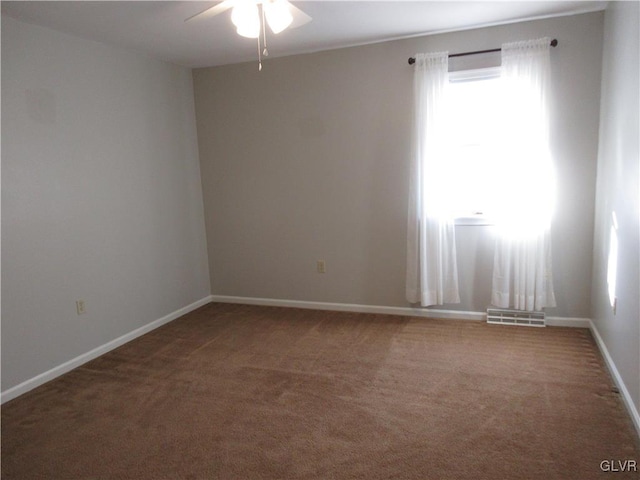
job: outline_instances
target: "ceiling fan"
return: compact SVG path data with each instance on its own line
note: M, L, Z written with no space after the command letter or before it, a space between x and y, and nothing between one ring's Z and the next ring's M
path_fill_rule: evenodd
M289 28L295 28L310 22L312 18L287 0L225 0L186 19L185 22L195 19L211 18L232 8L231 20L235 26L238 34L244 37L258 39L258 50L259 70L262 70L262 56L269 56L266 44L266 24L275 35Z

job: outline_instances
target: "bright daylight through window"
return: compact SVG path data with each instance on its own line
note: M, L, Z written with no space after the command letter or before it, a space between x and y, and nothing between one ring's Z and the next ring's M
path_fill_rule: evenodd
M550 184L551 171L531 167L531 152L513 145L511 131L515 128L526 128L529 119L521 115L515 118L506 103L505 85L501 78L500 67L449 73L449 82L446 87L444 136L446 136L445 148L441 156L439 194L448 217L464 221L473 218L491 223L506 217L521 216L530 220L539 213L551 213L540 202L541 198L552 198L551 192L543 192L541 185ZM543 163L539 158L532 161L539 165ZM519 205L518 211L513 211L514 205Z
M448 199L447 203L451 209L449 213L454 217L481 217L490 218L495 208L495 192L498 187L495 183L496 172L499 171L497 148L499 144L500 119L500 68L450 73L446 93L446 115L447 153L443 173L447 181L443 182L448 191L443 193Z

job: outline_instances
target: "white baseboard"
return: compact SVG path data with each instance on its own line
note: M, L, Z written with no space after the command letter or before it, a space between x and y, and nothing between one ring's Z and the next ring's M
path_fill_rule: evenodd
M223 295L212 295L210 299L214 302L227 303L239 303L247 305L261 305L275 307L307 308L313 310L331 310L341 312L378 313L389 315L401 315L414 317L437 318L456 320L479 320L483 321L487 319L487 312L473 312L461 310L444 310L432 308L390 307L379 305L362 305L351 303L310 302L299 300L288 300L269 298L238 297ZM586 318L546 317L547 325L554 327L564 327L591 328L591 320Z
M592 324L590 319L586 318L572 317L557 317L547 316L545 319L546 325L551 326L561 327L584 328L590 329Z
M354 304L303 301L279 299L212 295L212 301L222 303L230 303L254 305L286 307L319 310L339 311L365 313L383 314L407 316L416 316L430 318L435 318L469 320L484 320L486 316L486 312L477 312L433 309L419 308L382 306Z
M398 307L335 303L263 298L211 295L212 301L222 303L230 303L254 305L288 307L308 309L368 313L385 314L431 318L485 321L486 317L486 311L465 311L425 308ZM591 320L586 318L546 317L547 325L583 328L591 328Z
M590 320L590 329L601 352L607 366L622 397L624 403L631 417L637 433L640 438L640 414L632 399L630 394L612 358L609 353L607 348L603 340L594 323Z
M0 394L0 404L13 399L61 375L122 345L194 310L212 301L212 297L208 296L195 302L115 339L103 345L76 357L62 364L6 390Z

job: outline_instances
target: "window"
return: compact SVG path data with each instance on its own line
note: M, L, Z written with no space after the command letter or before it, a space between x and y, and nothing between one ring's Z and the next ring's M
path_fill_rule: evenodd
M546 153L537 149L543 142L532 143L528 136L539 118L529 113L535 110L521 101L515 106L506 92L510 85L501 77L501 67L484 69L463 71L450 73L445 90L443 127L444 143L440 156L438 195L441 200L439 208L446 217L456 219L456 224L490 224L496 222L504 223L506 217L520 231L548 221L553 207L553 175L545 158Z
M491 219L496 209L496 193L499 188L498 179L501 169L499 151L502 118L501 97L500 67L486 69L462 71L449 74L449 82L446 89L445 112L446 151L443 160L444 164L445 190L443 194L449 207L449 215L459 220L480 219L487 221Z

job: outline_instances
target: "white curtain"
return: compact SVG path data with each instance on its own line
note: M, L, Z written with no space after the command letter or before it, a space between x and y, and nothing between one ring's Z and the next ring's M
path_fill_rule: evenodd
M420 54L416 56L414 76L414 133L410 175L411 179L409 201L407 271L406 292L408 301L426 306L460 302L458 287L454 223L438 206L438 170L441 164L438 160L446 146L442 129L444 126L442 110L445 102L445 89L448 82L448 53Z
M504 84L504 104L500 106L504 112L504 121L502 150L500 155L505 181L501 187L505 207L497 221L497 236L492 284L492 304L498 307L525 310L541 310L546 307L556 307L551 270L550 222L554 197L553 171L549 146L549 128L550 38L511 43L502 45L502 80Z

